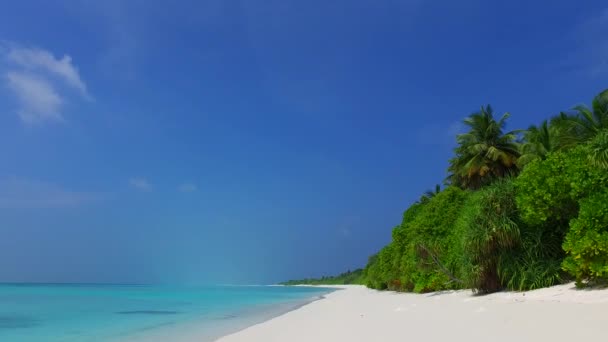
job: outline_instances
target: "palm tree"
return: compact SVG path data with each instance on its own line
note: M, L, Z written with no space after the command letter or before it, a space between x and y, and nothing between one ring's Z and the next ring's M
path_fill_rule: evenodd
M489 184L492 180L516 173L518 169L516 163L520 155L517 141L517 131L503 133L506 121L511 114L505 113L498 121L494 118L492 109L489 105L485 107L482 106L480 111L472 114L462 122L471 129L468 133L457 135L458 146L455 150L456 156L451 159L449 168L450 176L448 176L449 182L464 188L477 189L484 185Z
M527 131L524 132L524 141L521 147L521 156L518 158L517 163L520 168L534 160L541 159L545 159L547 154L560 148L560 132L557 124L549 123L546 119L538 127L534 125L530 126Z
M595 138L589 143L590 152L588 157L591 164L597 167L602 168L608 170L608 130L604 130L599 132Z
M578 143L588 141L592 139L603 130L608 129L608 88L596 96L592 102L592 108L590 109L583 105L576 106L572 109L576 112L573 116L562 112L558 121L566 129L567 137Z

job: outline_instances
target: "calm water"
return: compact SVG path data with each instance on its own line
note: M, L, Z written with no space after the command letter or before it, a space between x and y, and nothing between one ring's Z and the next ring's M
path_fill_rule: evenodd
M35 342L139 341L161 341L170 336L172 340L187 341L194 336L199 340L212 340L219 336L259 322L287 311L312 300L330 291L329 289L299 287L235 286L195 287L182 288L139 285L18 285L6 284L0 286L0 342Z

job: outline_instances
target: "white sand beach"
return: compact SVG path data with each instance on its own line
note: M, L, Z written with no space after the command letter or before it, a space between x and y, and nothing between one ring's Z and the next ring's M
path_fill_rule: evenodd
M323 341L480 341L567 341L602 340L608 337L608 290L576 290L573 283L522 293L506 292L474 297L470 291L459 291L424 294L408 294L370 290L362 286L340 286L341 290L328 294L325 298L265 322L219 339L220 342Z

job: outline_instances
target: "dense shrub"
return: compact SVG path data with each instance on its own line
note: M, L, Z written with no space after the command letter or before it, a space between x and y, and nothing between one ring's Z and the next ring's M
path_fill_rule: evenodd
M550 153L546 160L537 160L527 165L515 182L517 190L517 204L523 220L527 223L533 225L550 225L560 230L563 235L567 229L569 220L577 216L578 210L578 201L587 196L595 190L606 187L608 176L606 172L589 166L588 159L589 152L587 146L581 145L569 151Z
M452 186L421 204L416 204L405 212L403 222L393 230L393 240L366 269L367 283L373 288L420 292L469 287L483 293L506 288L513 290L528 290L557 284L576 276L579 281L608 279L608 235L603 215L608 198L599 196L608 191L608 173L589 164L589 146L581 145L570 150L549 153L546 159L531 162L517 178L500 180L474 192L464 191ZM566 232L569 238L564 244Z
M580 211L578 217L574 219L570 222L570 229L567 234L563 247L567 254L567 258L564 261L563 266L566 271L575 276L578 284L581 285L583 281L604 281L608 280L608 189L592 194L589 198L583 199L580 204Z
M462 232L463 253L462 258L463 272L468 286L480 292L492 292L501 289L503 285L499 276L499 266L502 260L512 249L520 245L520 233L517 210L515 202L515 191L512 182L508 179L499 181L473 194L467 202L457 223L458 230Z
M402 275L400 279L408 291L411 287L414 292L426 292L447 289L461 288L460 262L462 253L460 239L454 228L455 223L468 196L468 192L456 187L449 187L432 198L428 203L423 206L412 220L405 222L400 228L405 236L406 245L405 252L401 260Z
M387 289L390 281L398 277L396 270L392 265L393 264L392 259L394 245L391 243L381 249L379 253L374 258L370 258L370 261L366 267L364 272L365 274L365 282L368 287L380 290Z
M517 203L522 219L526 223L527 235L520 254L510 265L520 271L508 268L511 272L510 287L517 289L525 289L549 286L568 278L561 273L559 265L565 256L564 251L557 247L562 245L567 233L569 237L563 248L570 254L564 265L563 269L580 279L591 278L588 261L574 259L583 242L575 243L574 240L585 237L582 220L586 218L575 219L579 214L579 206L583 203L588 203L587 198L605 190L608 186L608 173L601 169L591 166L589 162L589 146L581 145L571 150L551 153L546 160L534 162L528 165L515 181L517 192ZM585 241L591 249L600 247L592 244L599 242L590 237ZM595 263L597 269L599 258Z
M520 245L503 255L498 266L498 271L503 287L512 290L520 291L531 290L554 285L562 282L568 278L564 276L561 266L564 254L561 247L561 239L557 239L553 237L544 237L545 231L528 226L520 221Z
M404 214L402 224L393 230L392 241L389 245L382 249L378 256L368 264L365 271L367 284L372 288L405 291L425 292L443 289L460 288L462 285L459 280L461 245L453 228L462 206L467 196L467 192L451 186L423 203L414 204Z
M401 227L415 217L424 204L420 203L415 203L406 210L403 215L402 224L394 228L392 234L392 241L377 254L370 258L364 272L364 280L367 286L376 289L388 289L400 291L405 290L403 284L401 283L400 276L404 271L401 267L401 261L406 249L407 245L403 231Z

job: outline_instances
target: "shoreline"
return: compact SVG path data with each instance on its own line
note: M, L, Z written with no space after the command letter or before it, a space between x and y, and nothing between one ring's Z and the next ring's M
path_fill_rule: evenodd
M317 288L327 288L330 292L320 295L315 296L304 300L297 300L280 303L265 304L233 312L222 318L217 318L213 321L205 320L194 320L187 322L180 322L162 329L152 329L148 331L143 331L139 333L132 333L127 336L119 336L115 338L116 342L120 341L137 342L164 342L168 341L177 342L189 342L193 341L200 342L215 341L225 336L238 333L252 326L258 325L294 311L312 303L325 299L325 296L339 290L328 286L320 286Z
M212 341L218 341L227 336L237 334L251 327L258 325L263 324L276 318L290 313L291 312L301 309L301 308L319 301L326 299L326 296L341 289L336 289L329 293L324 295L317 296L306 301L290 306L284 310L278 310L272 314L267 316L257 316L258 319L254 322L252 321L248 324L237 328L231 329L231 331L217 337ZM286 306L286 304L283 304L279 306ZM318 286L323 288L326 286ZM278 286L284 286L282 285L275 285Z
M315 286L342 289L325 295L322 300L313 301L280 315L219 338L217 342L284 341L370 341L437 340L498 341L536 341L541 340L566 341L590 339L608 335L608 328L604 318L608 310L608 289L579 290L572 283L526 292L500 292L483 296L476 296L469 290L447 291L422 294L402 293L372 290L360 285Z

